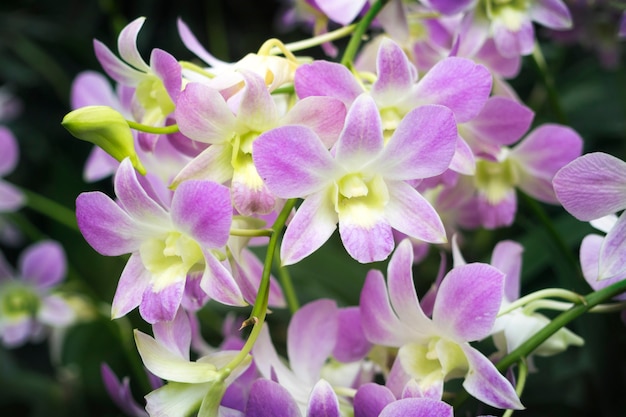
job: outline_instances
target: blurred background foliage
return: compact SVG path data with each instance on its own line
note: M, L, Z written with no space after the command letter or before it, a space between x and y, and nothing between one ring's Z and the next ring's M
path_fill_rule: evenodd
M193 1L135 0L3 0L0 5L0 84L21 100L22 112L17 118L6 123L18 138L21 154L19 165L7 180L73 210L75 197L82 191L111 190L109 180L90 185L82 181L82 167L91 145L73 139L59 124L69 109L69 93L72 80L82 70L102 71L93 53L92 39L97 38L115 50L118 32L138 15L148 17L139 37L140 50L146 58L153 47L165 49L180 59L193 59L176 34L176 18L183 18L212 54L230 62L258 49L265 39L279 37L286 42L306 38L306 30L278 28L276 16L283 4L268 0ZM54 339L13 350L0 348L0 416L115 416L122 415L107 397L100 378L100 363L107 362L118 375L131 375L133 389L139 401L148 390L132 339L132 328L148 329L135 313L114 323L108 319L108 309L125 259L105 258L95 253L77 232L28 207L12 218L26 231L22 246L1 248L12 264L23 247L37 239L48 236L64 244L71 269L65 289L84 295L92 317ZM585 138L585 152L602 150L626 160L626 72L623 59L624 43L614 45L618 64L608 69L591 49L554 43L545 32L539 32L543 49L563 111L555 110L536 65L529 56L524 60L522 71L512 84L520 96L536 113L535 123L566 122ZM518 416L623 416L626 404L626 328L617 315L589 315L576 320L570 327L587 341L583 348L573 348L558 356L534 361L539 372L530 376L522 400L530 411L515 412ZM577 253L581 238L591 231L589 225L578 222L560 208L536 204L520 195L520 210L514 226L493 232L469 231L463 251L467 261L487 261L495 243L502 239L512 239L524 244L523 293L554 285L589 293L577 267ZM335 238L319 252L290 269L301 303L321 297L332 297L343 305L355 305L366 273L373 265L360 265L348 257ZM230 309L211 304L200 312L204 335L214 344L219 344L221 320ZM422 294L436 275L441 255L432 249L425 262L415 267L417 287ZM278 344L283 339L288 312L276 310L269 318ZM550 219L548 224L541 222L542 214Z

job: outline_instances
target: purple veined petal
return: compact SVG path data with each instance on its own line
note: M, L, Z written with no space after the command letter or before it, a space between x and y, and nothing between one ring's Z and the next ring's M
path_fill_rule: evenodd
M384 142L382 124L378 108L372 97L367 94L361 94L354 101L347 114L344 127L335 146L335 157L344 168L349 172L356 171L378 155L383 148Z
M500 54L493 39L489 37L482 45L474 57L477 61L485 64L494 74L507 79L515 78L519 73L521 69L522 60L520 56L509 57L505 57ZM467 57L472 55L463 55Z
M338 309L338 331L336 343L332 352L332 356L340 362L354 362L363 359L371 349L372 345L366 338L363 330L361 316L359 307L349 307Z
M345 26L352 22L356 18L359 13L365 6L368 0L316 0L315 3L322 11L325 14L333 21Z
M245 413L246 417L299 417L302 415L296 403L287 390L279 384L273 381L266 379L258 379L251 386Z
M393 310L389 300L387 289L382 273L377 270L370 270L367 275L360 297L360 310L364 332L368 340L373 343L385 346L399 347L411 340L414 333L414 329L411 323L405 323L399 320Z
M573 23L571 15L567 6L562 0L539 0L532 3L531 4L528 12L532 20L542 25L552 29L570 29Z
M599 271L599 258L602 245L604 241L604 236L593 234L589 234L583 238L580 247L580 263L584 278L594 290L597 290Z
M168 219L168 215L164 208L151 198L142 186L132 165L129 158L125 158L121 163L115 176L114 183L115 193L118 199L120 205L137 223L152 224L154 227L165 226L169 223Z
M244 79L246 84L243 90L243 95L237 113L237 118L238 122L242 123L251 130L258 132L262 132L270 129L276 126L279 118L277 106L268 89L264 79L259 75L249 70L241 69L239 71Z
M86 241L99 253L106 256L116 256L133 252L138 249L143 240L149 235L148 231L133 219L112 200L102 192L87 192L79 195L76 201L76 210L78 225L81 232Z
M490 95L492 84L492 76L487 68L468 59L457 57L448 57L439 62L416 84L411 93L413 98L411 100L421 104L438 104L451 108L457 123L464 123L478 115Z
M378 78L372 86L371 94L379 107L385 107L395 104L403 96L408 93L417 80L417 71L400 46L389 38L383 38L378 49L376 65Z
M473 152L468 143L459 134L456 141L455 151L452 159L450 162L449 169L464 175L474 176L476 169L476 160Z
M71 92L71 108L75 109L91 105L102 105L111 107L119 111L121 110L121 105L119 99L115 93L108 79L100 73L93 71L83 71L76 76L72 83Z
M61 244L55 241L47 240L32 245L22 252L18 261L18 269L23 280L28 283L41 290L48 289L61 282L65 277L67 271L67 267L65 253Z
M549 203L558 203L552 184L553 178L557 171L582 154L583 139L571 128L559 125L545 124L533 130L519 145L511 151L510 157L519 164L521 170L518 185L524 192L536 198Z
M482 150L481 142L485 142L485 144L502 146L512 144L521 138L527 131L530 126L534 116L533 111L524 105L507 97L493 96L488 99L480 113L473 119L463 126L463 132L469 130L471 137L477 151Z
M456 124L453 113L448 108L438 105L425 105L416 108L405 115L386 145L375 161L372 162L370 167L385 178L393 180L410 180L431 177L442 173L447 169L454 154L458 135Z
M522 256L524 249L522 245L512 241L506 240L498 243L495 247L491 259L491 265L495 267L505 274L504 293L505 298L511 302L519 298L520 292L520 287Z
M180 94L182 86L182 71L181 66L178 62L172 55L165 51L157 48L152 50L150 58L150 65L155 74L161 79L166 90L172 101L176 103Z
M498 408L519 410L524 408L512 385L503 375L499 373L494 364L480 352L468 344L462 344L461 347L469 363L469 371L465 378L463 385L467 392L484 403Z
M144 293L148 288L150 284L151 276L150 272L146 270L138 253L133 253L129 259L121 274L112 303L111 319L116 319L125 315L140 304Z
M413 265L413 250L409 239L404 239L398 246L389 263L388 270L388 287L391 304L399 319L404 323L412 323L416 331L425 333L425 335L434 331L431 320L425 315L421 308L414 285L412 269Z
M18 188L11 184L5 181L0 178L0 213L5 212L11 212L16 211L20 208L25 204L26 199L24 195Z
M354 417L379 417L380 412L390 403L394 402L396 399L392 392L384 386L374 383L367 383L359 387L354 397Z
M307 417L340 417L339 403L336 395L331 385L325 379L320 379L314 386L310 396L307 408Z
M443 243L447 241L446 232L440 217L432 206L421 194L408 184L402 181L388 181L387 186L389 193L389 201L385 208L385 215L389 221L391 227L403 233L408 236L431 243Z
M626 216L620 215L616 224L611 229L606 236L600 250L599 259L599 263L598 280L602 280L616 278L626 278L626 254L624 249L626 242Z
M478 263L471 263L452 269L444 278L440 286L434 306L433 313L433 321L449 337L458 342L479 340L489 335L492 328L503 298L504 274L490 265Z
M312 96L299 100L280 121L280 125L300 124L311 128L319 137L327 148L330 149L335 144L344 125L346 114L346 107L341 101L332 97Z
M203 61L211 66L215 68L228 65L226 62L219 60L209 53L202 45L193 34L187 25L181 18L177 18L177 26L180 38L187 49L188 49Z
M263 264L252 251L243 247L237 265L237 274L235 277L246 301L253 305L256 298L261 279L263 268ZM283 308L287 306L282 290L274 277L270 275L270 281L268 305L274 307Z
M41 323L54 327L65 327L71 325L76 319L77 314L73 308L69 305L67 301L60 296L56 295L48 295L42 299L42 302L37 313L37 320Z
M360 208L356 210L343 210L339 212L339 231L343 245L350 256L361 263L370 263L385 260L393 250L395 244L391 227L383 212L366 207Z
M141 56L137 48L137 40L138 34L142 27L146 19L145 17L139 17L134 20L125 27L120 33L118 37L118 50L120 55L126 62L142 72L150 72L150 67L145 62Z
M129 86L137 86L141 80L145 78L146 74L131 67L120 59L105 45L101 42L95 39L93 40L95 54L104 71L112 78L121 84Z
M260 177L253 163L251 158L242 158L234 169L233 175L230 186L232 199L232 204L237 212L245 216L260 215L269 214L275 210L277 202L276 196L271 192Z
M354 99L364 91L357 81L352 73L344 66L340 64L321 60L312 63L300 65L296 70L294 82L296 93L300 99L311 96L327 96L334 97L341 100L348 108Z
M175 116L178 125L181 132L190 138L197 141L211 144L228 142L233 133L237 131L237 120L220 93L216 90L203 84L193 82L186 85L178 98Z
M162 346L183 358L189 361L189 349L191 345L191 327L189 319L186 312L182 309L178 310L172 321L161 321L153 324L153 332L155 340Z
M505 57L512 57L522 55L528 55L532 53L535 43L535 35L532 23L529 19L525 19L524 21L520 22L520 26L518 30L514 31L510 30L501 20L494 20L492 24L493 37L498 51Z
M253 143L253 160L259 174L269 189L279 198L302 198L323 189L341 173L340 169L335 161L320 139L310 128L292 125L275 128L262 134Z
M225 245L228 240L230 228L232 221L232 209L229 189L222 185L208 181L188 180L179 185L174 194L170 210L171 219L176 228L190 236L206 248L219 248Z
M102 363L100 368L103 382L109 396L113 401L126 415L136 417L147 417L148 415L144 409L135 401L130 390L130 379L126 376L121 382L106 363Z
M290 265L298 262L312 253L324 244L330 237L337 227L338 220L338 216L326 189L312 195L305 199L290 222L285 232L281 246L280 254L283 265Z
M287 341L287 352L292 371L303 381L308 382L312 385L320 378L321 368L331 354L335 346L338 334L338 309L334 300L326 299L320 299L307 304L297 311L292 318L288 328Z
M17 141L11 130L3 126L0 126L0 148L2 151L0 154L0 176L3 176L13 171L17 165L19 158L19 149Z
M391 403L383 409L379 416L380 417L453 417L453 410L452 406L442 401L428 398L404 398Z
M484 193L479 193L474 202L476 211L479 215L482 226L487 229L492 229L509 226L513 223L517 208L517 198L515 189L511 188L506 193L500 201L496 203L491 203Z
M471 7L475 0L427 0L431 7L445 15L453 15L466 10Z
M303 382L298 379L296 375L288 368L283 359L279 357L272 343L267 325L264 325L260 332L256 342L252 350L252 355L256 366L259 372L263 377L277 381L284 387L289 389L293 393L294 390L303 396L302 400L305 401L308 397L311 386L306 386Z
M216 182L221 184L226 182L232 178L234 170L232 164L232 154L233 150L231 144L220 144L222 143L209 146L183 167L172 181L169 187L176 187L184 181L191 180L207 180Z
M97 146L94 146L87 158L83 172L83 179L87 182L94 182L113 175L117 170L119 166L119 162Z
M202 277L200 285L203 290L214 300L227 305L240 306L247 305L244 299L240 289L229 270L224 265L218 261L212 253L206 251L204 252L206 268Z
M584 155L572 161L557 172L553 179L554 190L558 199L566 210L579 220L587 221L599 218L619 211L626 208L626 162L608 154L598 152Z
M392 363L391 368L386 378L385 383L385 387L391 391L395 398L401 398L406 386L414 378L407 373L403 367L400 359L396 356Z
M389 37L401 43L408 42L410 41L410 30L407 15L408 13L406 5L400 1L391 1L383 7L377 16L376 19ZM359 68L358 63L355 67Z

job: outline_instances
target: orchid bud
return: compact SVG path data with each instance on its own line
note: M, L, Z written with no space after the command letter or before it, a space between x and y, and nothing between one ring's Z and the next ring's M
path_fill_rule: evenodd
M90 142L98 146L114 158L120 162L128 156L134 168L144 176L146 171L139 159L134 147L134 139L130 127L122 115L111 107L105 106L86 106L73 111L67 114L64 118L61 124L76 138Z

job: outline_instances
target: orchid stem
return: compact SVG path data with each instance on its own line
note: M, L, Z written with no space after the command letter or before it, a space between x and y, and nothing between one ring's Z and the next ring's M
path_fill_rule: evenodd
M341 60L341 64L351 69L352 64L366 31L376 16L387 2L389 0L377 0L370 8L362 19L357 25L344 52L344 54Z
M299 308L299 303L291 277L291 276L288 270L285 266L281 266L279 251L275 251L275 261L278 266L278 274L282 289L286 299L290 311L293 315Z
M74 211L73 211L62 205L48 198L31 191L22 188L21 191L26 197L26 203L28 207L64 225L73 230L79 231Z
M544 85L545 85L551 107L555 114L557 120L562 124L567 124L567 119L560 103L559 96L557 92L554 79L548 68L546 61L541 49L540 45L536 42L532 55L534 61L543 79Z
M146 125L128 120L126 121L130 128L140 131L148 133L161 134L170 134L180 132L177 124L160 127Z
M252 237L271 236L273 232L271 229L238 229L234 228L229 231L231 236Z

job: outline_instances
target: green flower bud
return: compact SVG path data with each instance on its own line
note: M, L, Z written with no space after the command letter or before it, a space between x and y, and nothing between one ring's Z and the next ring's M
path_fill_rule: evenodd
M134 147L134 140L130 127L122 115L111 107L105 106L86 106L73 111L69 113L63 118L62 125L76 138L90 142L98 146L114 158L120 162L127 157L129 157L135 169L143 175L145 175L146 171L139 159Z

